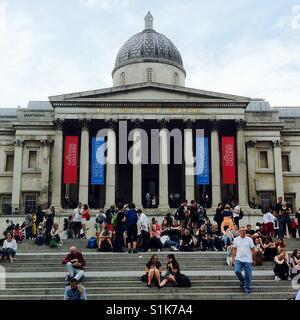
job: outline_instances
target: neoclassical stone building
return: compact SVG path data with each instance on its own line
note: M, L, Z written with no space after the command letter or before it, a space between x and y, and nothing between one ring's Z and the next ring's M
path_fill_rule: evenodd
M51 204L63 212L65 194L69 195L71 204L80 201L89 204L91 208L106 207L115 202L115 196L120 195L125 200L134 201L137 206L145 205L145 193L150 192L158 197L158 212L166 212L171 205L169 195L173 194L181 198L198 199L202 192L208 193L213 208L219 202L226 200L229 195L235 199L246 209L253 198L264 205L275 201L277 196L283 196L293 208L300 207L300 121L300 108L272 107L265 100L184 87L186 74L179 51L167 37L153 30L153 17L149 12L145 18L145 29L130 38L120 49L112 73L113 87L103 89L52 96L46 101L30 101L27 108L0 108L0 211L4 214L10 214L16 207L23 211L26 207L47 206ZM188 164L172 163L174 147L178 142L171 143L168 151L168 130L179 129L182 133L182 145L186 160L196 155L196 129L202 129L208 142L208 182L203 184L197 182L196 175L187 174ZM120 161L119 148L127 144L126 149L135 148L143 130L150 135L150 129L159 129L159 161L155 163L138 163L132 164ZM92 161L92 140L102 128L107 128L107 155L116 158L116 164L106 164L104 172L104 184L91 183ZM67 136L78 137L78 150L75 150L76 182L66 183L65 153ZM234 139L233 151L235 183L225 183L223 140L227 135ZM120 122L127 127L127 132L133 130L133 137L130 142L121 133ZM169 165L162 162L162 157L169 153L172 161ZM148 144L148 155L155 153ZM142 147L142 153L147 149Z

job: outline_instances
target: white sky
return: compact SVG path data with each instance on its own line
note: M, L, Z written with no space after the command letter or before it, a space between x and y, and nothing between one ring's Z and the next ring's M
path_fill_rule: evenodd
M111 73L118 50L127 39L144 28L144 17L149 9L154 17L154 29L166 35L177 47L181 53L187 74L186 86L208 90L248 96L254 98L265 98L274 106L300 106L300 1L284 0L183 0L42 0L0 0L0 107L26 107L29 100L49 100L47 96L112 86Z

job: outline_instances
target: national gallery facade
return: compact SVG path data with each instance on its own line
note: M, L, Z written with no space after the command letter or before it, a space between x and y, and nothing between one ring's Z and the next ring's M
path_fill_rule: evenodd
M2 214L10 214L17 207L22 213L26 208L46 207L52 204L62 213L67 195L70 208L78 202L88 203L91 208L107 207L116 202L116 197L135 203L137 207L146 206L146 193L156 197L156 210L162 214L175 204L170 196L180 199L198 200L204 191L208 196L211 207L215 207L218 203L233 199L247 210L252 199L264 206L276 201L277 196L283 196L293 210L300 207L300 107L272 107L264 100L185 87L186 74L180 53L173 43L166 37L153 29L153 17L149 12L145 18L145 30L132 36L119 50L112 73L113 86L109 88L52 96L46 101L30 101L27 108L0 108L0 210ZM98 131L106 128L106 137L98 139ZM158 134L158 143L153 147L153 132ZM131 151L137 160L132 163L127 158ZM113 160L103 164L100 160L105 157Z

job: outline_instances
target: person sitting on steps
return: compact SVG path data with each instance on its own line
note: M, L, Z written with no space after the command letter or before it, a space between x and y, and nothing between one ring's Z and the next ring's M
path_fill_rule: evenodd
M151 283L154 281L156 281L158 286L160 285L161 281L161 277L162 267L160 262L159 261L158 256L154 254L153 256L152 254L150 261L146 264L145 271L147 279L147 287L151 287Z

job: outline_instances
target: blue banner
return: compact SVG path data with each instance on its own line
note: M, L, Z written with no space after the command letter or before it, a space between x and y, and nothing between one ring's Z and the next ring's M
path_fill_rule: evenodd
M91 179L91 184L94 185L104 185L105 167L104 157L104 153L105 149L104 148L105 144L104 137L100 137L96 139L96 137L92 137L92 158Z
M196 185L207 185L210 183L209 174L209 153L208 142L208 138L203 136L196 136Z

